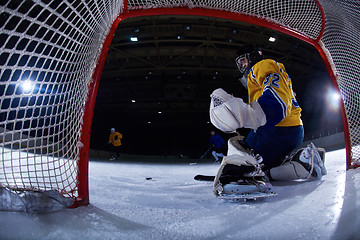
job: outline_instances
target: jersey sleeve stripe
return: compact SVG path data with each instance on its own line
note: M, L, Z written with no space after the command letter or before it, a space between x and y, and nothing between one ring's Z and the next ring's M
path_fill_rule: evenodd
M281 106L283 113L283 118L285 118L287 114L286 115L287 109L287 107L285 103L281 98L271 86L266 86L264 90L264 92L266 91L270 91L274 97L279 103Z
M250 71L252 78L257 81L257 80L254 73L253 68L251 68Z
M283 73L283 71L278 62L274 60L274 61L277 65L281 73Z

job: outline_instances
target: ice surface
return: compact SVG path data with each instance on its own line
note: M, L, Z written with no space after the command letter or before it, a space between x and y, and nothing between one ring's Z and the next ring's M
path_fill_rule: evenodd
M327 153L326 165L329 173L321 181L307 182L273 182L274 189L279 195L254 202L232 203L217 199L212 193L212 183L196 181L192 179L196 174L215 175L218 164L159 164L120 162L90 161L90 206L64 210L59 212L43 215L27 215L23 213L0 212L0 239L177 239L338 239L349 239L359 236L360 212L360 201L358 195L360 191L360 170L345 171L345 149ZM149 176L153 180L145 180Z

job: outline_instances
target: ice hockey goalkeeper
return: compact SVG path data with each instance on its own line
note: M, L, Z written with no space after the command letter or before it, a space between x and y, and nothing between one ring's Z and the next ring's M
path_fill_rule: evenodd
M263 59L262 51L255 46L245 46L237 52L236 63L238 69L243 76L240 81L248 89L249 104L245 103L242 99L234 97L221 89L215 90L211 95L210 118L213 125L224 132L233 133L242 128L252 129L246 138L233 138L229 140L229 150L228 155L223 162L223 166L219 170L220 176L224 171L232 175L238 171L244 172L243 166L240 171L238 166L253 165L261 166L274 179L320 178L327 173L318 151L312 144L307 148L288 156L294 150L302 144L304 133L303 124L301 118L301 109L296 100L292 87L291 79L287 73L283 64L271 59ZM252 158L249 163L244 163L244 155ZM231 165L233 170L227 165Z

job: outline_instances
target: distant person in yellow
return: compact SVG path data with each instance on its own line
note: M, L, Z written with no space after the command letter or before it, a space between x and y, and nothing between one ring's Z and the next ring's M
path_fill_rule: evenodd
M120 156L120 146L122 145L121 140L123 138L122 134L116 131L115 132L115 128L111 128L111 132L109 136L109 144L111 144L110 154L111 156L110 160L119 160ZM115 157L116 154L116 159Z

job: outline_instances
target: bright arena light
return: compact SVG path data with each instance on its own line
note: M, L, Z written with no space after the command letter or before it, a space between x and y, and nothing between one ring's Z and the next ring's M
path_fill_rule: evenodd
M275 42L276 39L273 37L269 37L269 41L271 42Z
M339 111L340 101L341 97L339 93L335 90L331 88L330 87L327 91L326 97L327 107L331 110L335 112Z
M32 90L34 86L34 85L31 81L27 80L28 81L24 81L22 84L21 82L21 86L24 91L24 93L30 93Z
M138 38L136 37L130 37L130 41L135 42L139 41L138 40Z
M332 98L336 101L340 100L340 94L335 92L335 93L332 94Z

